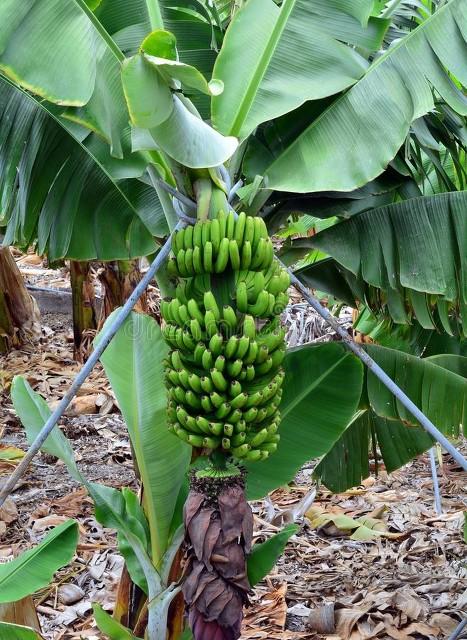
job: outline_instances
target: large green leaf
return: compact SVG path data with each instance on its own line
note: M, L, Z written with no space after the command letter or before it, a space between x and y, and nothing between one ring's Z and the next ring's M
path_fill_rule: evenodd
M261 123L293 110L306 101L333 95L351 85L365 73L368 63L354 50L340 41L351 41L353 35L360 45L366 34L359 21L367 22L371 0L356 0L352 3L330 2L319 0L285 0L280 8L271 0L250 0L236 15L227 32L224 43L213 70L213 75L224 82L225 92L212 99L213 123L221 132L244 139ZM378 48L380 42L373 42L374 48Z
M32 389L26 379L21 376L14 376L11 387L11 397L14 408L25 429L28 443L32 444L51 414L50 408L44 399ZM71 476L80 483L84 480L76 464L72 448L69 442L57 425L42 445L41 450L64 461Z
M57 570L70 562L75 552L78 541L78 523L72 519L56 527L46 535L40 544L33 548L20 554L17 558L8 563L0 564L0 603L13 602L33 593L48 584Z
M154 29L163 27L175 35L177 42L177 51L181 62L196 67L207 79L211 78L212 70L217 54L217 43L220 34L209 22L209 13L205 4L196 0L178 0L174 3L170 0L160 0L156 3L143 0L103 0L95 12L96 16L126 56L136 55L144 38ZM203 117L208 118L210 113L209 97L194 93L189 90L185 94L190 96ZM154 16L159 13L159 18Z
M291 481L303 463L315 457L323 455L329 451L340 436L356 410L361 395L363 374L361 362L336 342L323 345L302 347L292 350L286 355L285 366L286 375L283 398L281 403L282 421L280 429L281 439L277 452L264 462L247 464L248 474L248 491L250 499L258 499L274 489Z
M384 306L396 322L408 322L407 306L413 308L416 318L424 328L431 329L436 324L448 332L456 331L455 321L463 322L465 331L467 308L467 217L465 213L467 205L467 192L462 191L415 198L361 213L321 232L306 242L329 254L365 283L383 290L384 296L368 303L376 312ZM433 316L435 309L441 317L437 323Z
M4 638L6 640L42 640L42 636L37 632L31 628L18 625L10 623L0 622L0 638Z
M105 351L101 359L126 422L144 489L144 505L150 528L153 561L157 565L167 547L170 528L178 495L189 465L191 448L170 433L166 426L166 396L163 361L167 353L167 347L156 322L148 316L132 313ZM105 324L113 322L113 313Z
M285 527L278 533L274 535L262 543L256 543L247 559L247 572L250 585L253 587L265 577L269 574L272 569L283 552L287 543L291 536L298 532L299 527L293 523Z
M366 345L367 351L396 384L402 388L409 397L430 420L445 434L456 437L465 430L467 409L467 379L431 361L418 358L395 350L373 345ZM391 420L397 420L409 425L418 425L417 421L382 383L369 371L367 389L370 404L375 413L381 417Z
M89 482L78 469L71 445L57 425L42 446L40 450L57 457L64 462L71 476L86 487L94 502L97 518L104 526L116 529L119 549L124 558L132 580L146 593L148 592L148 579L140 558L146 556L150 546L149 541L150 535L146 518L136 495L127 488L119 490L96 483ZM25 429L28 441L30 445L52 413L44 399L37 393L33 391L27 381L19 375L13 379L11 394L14 407ZM134 546L139 547L136 554Z
M132 124L139 129L148 129L150 133L150 148L156 143L157 147L181 164L191 168L215 167L223 163L232 156L239 144L236 138L223 136L202 120L188 99L181 95L177 96L172 94L165 78L149 56L138 54L125 62L122 73L123 84Z
M152 188L138 180L118 180L113 175L114 171L139 175L143 172L145 164L138 161L107 167L108 146L94 134L88 135L81 141L82 129L77 129L76 138L56 114L56 109L0 78L0 226L6 226L5 243L27 246L37 239L39 253L47 252L52 261L65 257L82 260L98 259L102 260L123 259L147 254L154 251L155 245L151 235L164 235L166 224L157 196Z
M411 123L434 108L433 88L458 113L467 115L467 99L450 78L447 71L463 84L467 85L467 67L465 63L467 52L467 0L451 0L409 34L397 42L385 53L375 60L364 77L325 110L272 164L266 172L269 187L286 191L305 192L334 190L339 191L350 191L366 183L381 173L397 153L409 131Z
M380 418L372 410L366 410L358 413L350 423L340 438L315 469L315 475L332 491L338 493L358 485L370 475L369 450L373 443L377 443L387 471L391 472L401 467L412 459L432 446L434 440L420 427L409 427L398 421Z
M124 130L128 127L127 116L120 79L120 61L122 54L86 6L85 0L27 0L19 5L13 0L7 0L0 5L0 70L15 82L31 92L55 104L67 106L66 116L99 133L111 144L112 156L122 157L122 138Z
M139 640L130 631L111 616L105 612L101 605L95 603L93 606L94 617L97 625L100 631L110 638L110 640Z

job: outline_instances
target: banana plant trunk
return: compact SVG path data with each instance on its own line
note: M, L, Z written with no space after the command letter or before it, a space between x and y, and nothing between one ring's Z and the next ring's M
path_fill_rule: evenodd
M126 261L113 261L105 263L98 275L103 288L103 304L100 318L99 319L99 326L102 326L108 316L117 308L123 305L132 293L142 277L139 260L130 260ZM135 306L135 310L144 313L148 313L148 301L147 294L144 293Z
M8 247L2 247L0 251L0 352L7 352L10 348L18 346L25 341L34 337L40 332L39 316L39 309L34 299L27 290L24 280Z
M97 328L94 288L90 278L90 271L91 263L83 261L70 261L70 276L72 295L73 323L74 356L78 362L84 362L89 355L91 349L92 341Z

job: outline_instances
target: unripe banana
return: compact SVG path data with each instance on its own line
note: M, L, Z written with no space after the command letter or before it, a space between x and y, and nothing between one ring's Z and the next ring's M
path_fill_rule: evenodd
M218 436L222 435L223 431L223 426L224 426L222 422L218 422L212 421L209 423L209 427L213 435Z
M229 390L229 395L233 398L237 397L238 395L242 393L242 387L241 383L237 380L235 380L231 382Z
M196 422L200 430L207 435L211 435L210 422L204 416L198 415L196 418Z
M235 225L234 238L240 248L243 242L245 228L246 220L247 216L246 216L245 212L241 212L238 216L236 222L235 220Z
M267 313L269 305L269 296L268 291L264 290L259 293L256 303L248 305L248 313L256 317L263 317L265 313Z
M220 438L214 437L205 437L203 442L203 446L206 448L215 449L220 446Z
M188 377L188 381L192 390L197 394L201 394L203 390L202 391L201 381L200 377L195 373L191 373Z
M235 215L232 211L227 215L226 224L226 228L225 235L229 240L233 239L234 235L235 227Z
M222 314L224 322L226 323L231 334L237 330L237 317L235 312L233 308L229 305L224 305L223 307Z
M254 222L255 218L247 215L245 223L244 236L243 241L248 242L252 245L252 249L254 249L255 245L254 239L255 235L255 224Z
M241 214L219 212L218 216L175 235L172 242L174 257L169 262L171 277L177 278L175 300L161 300L162 333L173 348L164 363L169 402L167 413L170 430L193 446L214 449L221 447L233 456L248 460L264 460L278 445L279 408L284 371L280 368L285 355L284 332L277 316L288 302L287 290L290 283L289 273L273 261L273 247L263 220ZM261 330L257 329L258 319L272 317Z
M223 337L221 333L215 333L211 338L209 342L209 349L213 354L213 356L217 356L216 357L220 355L222 351L223 341Z
M220 419L225 418L231 411L231 407L230 403L226 402L225 402L220 405L220 407L215 411L215 416Z
M223 237L220 244L218 254L215 262L214 269L215 273L220 273L224 271L227 265L229 258L229 238Z
M194 272L197 274L201 274L204 273L204 269L203 258L200 247L199 246L195 246L193 250L193 254L192 259Z
M197 246L199 249L203 247L202 239L202 224L204 223L197 221L193 227L192 243L194 250Z
M207 413L209 413L213 411L213 406L209 396L205 395L201 396L201 405L203 410Z
M213 365L213 357L211 351L207 349L205 349L202 356L202 365L205 370L210 370Z
M192 446L198 448L203 448L204 446L204 437L201 435L190 434L188 436L188 443Z
M218 327L215 315L212 310L208 310L205 314L204 322L207 336L210 338L218 332Z
M192 336L194 340L199 341L201 340L203 336L203 332L200 323L195 319L191 319L190 322L190 331Z
M256 337L256 327L254 318L250 315L245 315L243 322L243 334L249 338L250 340L254 340Z
M232 454L237 458L242 459L246 457L250 450L250 445L246 444L242 444L242 445L235 447L231 449Z
M202 390L206 393L212 393L214 389L214 386L210 377L206 376L202 376L200 381L201 381Z
M206 273L211 273L213 270L213 247L212 243L208 241L203 246L203 268Z
M247 402L249 397L248 393L244 392L238 395L237 395L231 399L230 403L232 408L235 409L240 409L245 406Z
M186 389L191 389L191 385L189 383L189 375L187 370L183 368L178 371L178 375L181 385Z
M225 212L222 210L218 212L217 219L219 222L220 233L221 241L226 235L226 216Z
M220 394L216 391L214 391L210 393L210 399L215 408L219 408L226 399L225 396Z
M269 355L269 351L266 345L263 344L259 347L255 362L255 364L260 364L265 361L268 357Z
M210 371L211 378L216 389L222 392L226 391L229 385L226 379L222 373L213 367Z
M203 342L199 342L196 346L193 353L193 357L196 364L201 365L202 365L202 356L205 350L205 346Z
M185 398L188 405L193 408L196 409L201 409L201 402L200 397L191 390L187 390L185 394Z
M184 237L185 229L180 229L174 234L172 243L172 247L174 254L176 254L181 250L184 248Z
M267 440L269 435L266 429L262 429L249 440L249 444L250 444L252 448L257 448Z
M243 365L243 361L240 359L236 359L236 360L232 362L232 361L227 362L227 372L230 377L235 378L239 375L242 369Z
M247 286L245 281L241 281L238 285L236 291L236 305L238 310L242 313L246 313L248 309L248 297Z
M226 361L224 356L223 355L219 355L214 362L214 366L218 371L223 372L225 368Z
M239 249L236 240L230 240L229 245L229 254L231 266L232 270L237 271L240 269L241 262Z
M248 337L244 335L238 339L237 347L235 355L236 355L236 358L243 359L247 352L248 352L250 341Z
M206 247L206 245L210 240L210 221L203 221L202 226L201 239L202 247Z
M220 245L221 240L219 220L214 218L211 222L211 241L213 248L214 255L217 255Z
M258 449L251 449L245 456L248 461L258 461L262 459L262 455L260 450Z
M216 322L220 321L221 315L220 310L212 291L205 291L203 298L204 306L206 311L211 311L214 315Z
M193 247L193 227L192 225L188 225L188 226L184 228L184 248L185 250L192 249Z
M177 259L174 257L170 257L167 263L167 273L170 278L174 278L179 276L181 275L178 269Z
M225 423L223 428L224 434L227 438L228 436L230 439L234 432L234 428L233 424Z
M198 321L203 328L204 326L204 316L200 309L198 304L195 299L192 298L187 301L187 309L189 314L191 318Z
M246 438L246 434L245 432L241 432L237 434L236 434L231 437L231 443L233 447L238 447L245 443Z
M241 420L243 413L240 409L235 409L229 414L228 418L229 422L235 425L236 424Z
M180 354L180 352L175 350L171 352L170 356L172 365L176 370L183 368L183 363Z
M237 336L234 335L229 338L226 344L225 349L225 354L226 358L232 359L235 355L237 350L238 344L238 340Z
M186 271L185 258L185 252L182 248L177 254L177 267L180 274L184 277L188 277L190 274Z

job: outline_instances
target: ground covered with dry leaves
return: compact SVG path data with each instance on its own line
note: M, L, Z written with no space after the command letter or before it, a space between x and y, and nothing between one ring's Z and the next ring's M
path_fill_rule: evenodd
M306 499L306 513L300 520L300 527L274 571L256 590L244 622L242 640L278 640L324 638L331 640L447 638L467 611L467 559L463 531L467 477L448 456L444 456L439 471L444 513L436 516L427 455L388 477L383 468L379 476L344 494L332 495L323 487L313 487L312 462L303 469L291 486L274 492L268 500L254 503L256 541L262 541L291 520ZM80 541L74 561L58 573L50 586L33 596L45 639L52 640L79 638L103 639L92 622L91 603L98 601L111 612L122 565L112 530L103 529L93 517L92 503L83 490L69 477L62 463L40 454L0 514L0 563L39 541L46 530L73 516L80 523ZM11 448L27 449L22 428L11 407L9 389L13 375L22 374L52 404L62 397L78 368L72 357L71 327L69 316L45 314L42 319L42 334L37 341L0 359L0 485L15 466ZM72 442L80 468L90 479L117 487L136 486L127 434L102 368L97 366L60 425ZM333 339L327 330L297 302L289 313L290 340L296 344L310 339ZM60 286L66 286L66 275L57 274Z

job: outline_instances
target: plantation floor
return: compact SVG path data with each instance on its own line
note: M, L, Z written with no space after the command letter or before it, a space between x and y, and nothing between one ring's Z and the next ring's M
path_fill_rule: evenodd
M444 513L437 517L433 507L432 488L427 455L389 477L384 471L354 490L335 496L320 487L284 555L269 578L256 589L251 608L247 610L242 640L278 640L320 638L352 640L376 638L400 640L422 638L447 638L467 609L467 563L462 531L466 501L467 478L446 455L439 471ZM40 454L0 514L0 562L36 543L47 529L73 516L80 522L80 542L77 555L70 566L57 573L52 586L33 596L46 640L81 638L103 639L92 623L91 603L97 601L111 611L122 566L112 531L102 528L94 519L90 499L69 477L62 463ZM72 442L80 468L90 479L111 485L136 487L125 428L102 370L98 366L60 425ZM68 316L43 315L41 337L31 345L0 359L0 454L9 447L26 448L25 436L10 404L9 389L13 375L24 374L32 386L52 403L62 397L79 367L72 359L71 326ZM292 513L313 488L312 463L302 470L291 487L276 491L268 501L254 503L257 541L271 535L290 519ZM312 330L327 339L317 320L297 306L288 321L301 342ZM342 522L342 514L355 519L367 518L366 524L380 531L370 540L368 529L354 532L359 523ZM14 467L14 461L3 461L0 456L0 483ZM58 275L66 285L66 274Z

